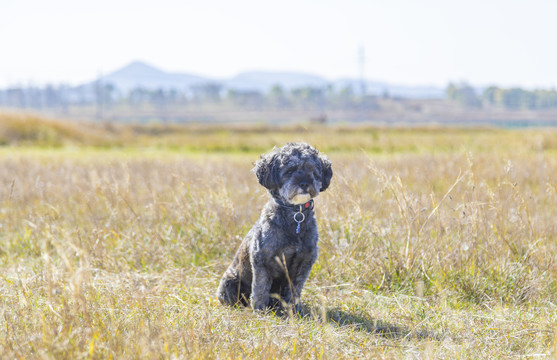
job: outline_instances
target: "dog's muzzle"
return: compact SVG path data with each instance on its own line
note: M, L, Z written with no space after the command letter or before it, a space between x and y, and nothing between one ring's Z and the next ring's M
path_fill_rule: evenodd
M309 193L305 193L301 194L298 194L293 197L290 201L292 204L298 205L303 204L309 201L312 197Z

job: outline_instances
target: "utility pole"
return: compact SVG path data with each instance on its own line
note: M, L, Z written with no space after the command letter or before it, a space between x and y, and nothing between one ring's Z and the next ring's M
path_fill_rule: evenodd
M103 119L103 113L104 91L104 86L102 78L103 77L102 70L99 74L96 86L97 109L97 112L96 117L98 121L102 121Z
M365 80L365 65L366 61L365 54L365 49L363 45L360 45L358 51L358 63L359 73L360 91L360 95L359 100L357 104L357 120L360 122L366 120L365 111L365 103L366 101L365 96L367 92Z
M365 81L365 65L366 61L365 52L365 47L362 45L360 45L358 53L359 76L360 80L360 86L361 96L363 97L366 93L367 91Z

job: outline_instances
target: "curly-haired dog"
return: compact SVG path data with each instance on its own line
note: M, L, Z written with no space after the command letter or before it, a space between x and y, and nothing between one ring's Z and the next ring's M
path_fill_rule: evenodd
M295 306L297 313L301 312L300 294L318 254L318 233L313 209L315 197L329 186L332 176L331 163L325 155L321 155L316 149L305 143L290 143L263 156L256 162L254 170L261 185L267 188L272 198L265 205L258 220L241 243L231 264L222 277L216 296L223 304L248 306L250 301L254 310L261 310L275 304L270 303L270 299L280 297L284 302Z

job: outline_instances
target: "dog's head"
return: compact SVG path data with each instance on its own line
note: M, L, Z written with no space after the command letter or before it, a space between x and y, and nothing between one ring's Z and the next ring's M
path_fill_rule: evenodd
M261 156L261 159L256 162L254 170L261 185L269 189L271 195L284 201L291 204L302 204L317 196L321 192L327 189L333 174L332 170L331 163L325 155L319 154L318 150L305 143L288 143L282 147L273 149L270 153Z

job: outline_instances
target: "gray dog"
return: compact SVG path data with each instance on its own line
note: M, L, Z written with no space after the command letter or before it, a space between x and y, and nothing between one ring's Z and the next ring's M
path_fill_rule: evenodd
M316 149L305 143L290 143L263 156L256 162L254 170L261 185L267 188L272 198L265 205L258 220L239 246L232 263L223 275L216 295L223 304L248 306L250 301L254 310L261 310L280 304L279 298L289 305L294 305L297 312L301 312L300 294L318 254L318 234L313 209L315 197L329 186L332 175L331 163L325 155L320 155Z

